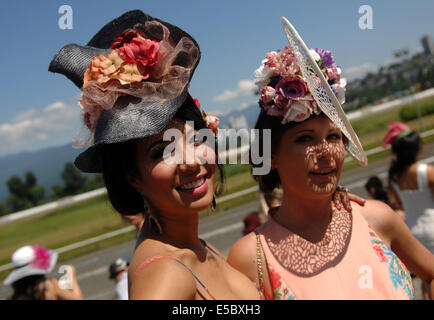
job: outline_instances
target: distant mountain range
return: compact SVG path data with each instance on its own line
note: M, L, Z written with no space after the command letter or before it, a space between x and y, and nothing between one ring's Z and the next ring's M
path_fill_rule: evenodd
M16 175L24 179L25 172L32 171L36 175L38 185L43 185L46 189L46 196L51 195L51 187L56 184L64 184L60 176L66 162L73 162L76 156L83 150L79 149L74 149L71 144L47 148L36 151L21 152L17 154L7 155L0 158L0 201L4 201L9 195L6 182L11 176ZM221 126L229 126L229 117L236 116L245 115L249 127L253 127L259 112L258 104L254 104L241 111L234 111L226 115L219 117Z
M9 195L6 182L11 176L16 175L20 177L24 180L24 176L27 171L32 171L36 175L38 185L43 185L46 189L46 195L51 195L51 186L55 184L63 184L60 174L63 170L66 162L73 162L75 158L80 152L81 150L74 149L71 144L67 145L47 148L36 151L23 152L18 154L8 155L0 158L0 201L4 201Z

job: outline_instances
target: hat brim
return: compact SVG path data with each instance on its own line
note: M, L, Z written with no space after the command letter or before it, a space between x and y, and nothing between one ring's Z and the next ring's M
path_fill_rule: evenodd
M310 92L314 98L318 106L327 117L336 124L349 141L346 148L353 158L362 166L366 166L368 161L365 153L357 135L351 125L343 109L324 76L318 65L311 55L308 48L299 34L289 21L284 17L282 17L282 26L286 37L290 45L293 49L298 63L308 85Z
M9 285L19 280L28 276L35 275L43 275L48 274L52 271L55 266L57 262L58 257L58 253L51 250L50 265L48 269L40 269L35 267L31 264L18 268L14 269L3 282L4 285Z
M130 96L120 97L116 103L116 107L102 112L95 132L95 143L83 152L78 155L74 163L81 171L89 173L98 173L103 171L103 158L104 154L103 149L106 144L116 143L151 136L161 133L167 126L171 119L173 119L181 106L188 100L186 111L190 113L192 120L201 120L200 112L194 104L193 99L186 90L184 93L173 99L162 102L152 103L140 100Z

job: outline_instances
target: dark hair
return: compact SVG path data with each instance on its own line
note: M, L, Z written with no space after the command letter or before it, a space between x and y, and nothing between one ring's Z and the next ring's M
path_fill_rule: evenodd
M280 144L281 138L286 130L292 126L295 122L291 122L284 125L281 123L282 119L278 117L268 115L264 110L261 110L255 125L255 129L259 129L258 130L259 135L257 137L259 145L259 150L262 151L263 149L263 129L271 129L271 156L275 153ZM262 192L266 193L271 192L277 187L281 184L280 178L276 169L271 169L269 173L265 175L256 175L252 174L253 178L257 181ZM250 164L254 167L258 166L263 164L255 164L250 161Z
M376 176L374 176L369 178L365 185L365 189L369 192L370 188L374 188L375 192L374 195L374 199L382 201L386 203L388 202L387 193L384 187L382 181Z
M392 152L397 156L392 162L388 172L389 176L389 181L397 182L398 179L410 165L417 161L417 157L422 146L422 141L419 135L415 132L411 132L411 133L403 137L395 139L392 144Z
M103 175L104 180L110 201L114 208L120 213L124 215L133 215L145 211L143 199L140 194L127 180L127 176L138 177L138 171L136 162L137 146L139 139L133 139L123 142L105 145L103 149L104 154ZM188 98L179 109L174 117L183 121L193 120L195 129L207 128L205 122L200 115L196 105L192 99ZM220 178L220 183L217 185L215 194L217 195L222 193L224 185L224 172L222 164L217 164Z
M11 284L14 291L13 295L9 298L12 300L45 300L45 287L41 288L41 284L45 282L46 279L44 275L31 275L18 280Z

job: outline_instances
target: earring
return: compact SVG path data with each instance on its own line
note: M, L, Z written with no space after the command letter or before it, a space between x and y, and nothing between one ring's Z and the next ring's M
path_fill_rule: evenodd
M162 235L163 231L161 226L157 219L152 215L149 215L149 219L151 226L154 231L160 235Z
M213 195L213 197L211 205L211 211L214 212L215 212L216 206L216 202L215 195Z
M164 234L163 233L163 230L157 218L152 214L147 201L142 195L143 200L145 216L145 220L147 217L153 231L160 235Z

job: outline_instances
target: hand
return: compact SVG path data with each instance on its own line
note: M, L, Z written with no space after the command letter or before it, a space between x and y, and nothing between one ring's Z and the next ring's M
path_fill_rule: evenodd
M338 210L342 209L342 207L349 212L352 212L351 201L355 201L357 203L362 206L364 206L366 199L360 197L356 195L350 193L349 194L347 189L339 186L333 195L333 200L335 205Z

